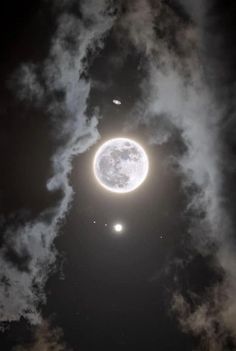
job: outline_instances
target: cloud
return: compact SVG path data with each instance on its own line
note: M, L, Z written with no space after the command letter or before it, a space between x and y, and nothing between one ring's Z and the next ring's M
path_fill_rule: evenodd
M70 184L69 177L72 167L71 163L74 156L84 152L99 139L99 134L97 130L98 119L96 115L90 118L86 115L87 101L90 90L90 82L84 78L88 67L87 57L101 48L105 37L113 23L114 17L108 3L103 0L82 1L80 10L83 17L79 18L69 12L70 1L64 3L64 12L57 18L57 28L52 40L48 58L40 65L30 64L23 64L13 80L20 99L37 103L47 107L47 112L51 117L52 123L57 141L58 148L52 156L52 164L53 176L48 180L47 187L49 191L60 190L62 197L58 204L46 210L35 219L24 224L8 226L3 236L3 244L0 251L0 321L14 321L24 317L34 324L40 321L40 313L37 307L46 300L44 288L48 275L52 270L56 259L56 251L53 243L65 215L69 208L73 195L73 190Z
M222 265L223 271L223 281L216 284L205 292L203 296L198 296L189 291L187 293L191 299L184 297L182 293L178 293L173 296L172 309L175 312L183 331L187 333L190 332L202 339L203 344L211 351L220 351L228 349L229 345L235 344L236 338L235 322L236 310L235 295L236 291L235 276L235 272L236 264L235 255L229 256L229 250L224 250L223 257L219 258L219 252L218 255L218 263ZM225 260L228 261L226 265L222 264ZM230 273L232 270L232 276Z
M201 23L204 18L204 16L208 7L210 6L211 0L207 3L203 0L195 1L197 0L179 0L179 3L183 6L185 10L190 16L190 18L199 23L200 21Z
M229 338L236 335L235 281L236 263L236 256L232 248L235 244L232 238L232 219L225 205L226 201L224 190L226 146L222 132L226 108L223 101L217 100L216 89L211 86L212 81L203 66L207 61L206 48L204 55L203 47L207 41L204 36L207 22L207 7L202 3L199 7L199 2L181 0L180 4L185 8L173 7L169 4L159 1L154 2L146 0L141 2L140 11L135 11L135 6L132 1L125 18L129 18L129 27L124 20L121 25L138 52L146 57L147 63L147 75L142 86L143 96L135 108L134 116L129 123L130 127L140 125L150 127L149 142L159 144L169 142L176 131L184 146L185 151L180 153L173 150L173 154L178 170L182 175L183 187L188 197L189 201L187 210L192 219L189 231L196 250L203 255L210 254L215 256L215 269L223 278L209 291L190 305L186 296L190 294L189 290L185 295L178 293L174 299L174 308L178 313L180 323L185 331L190 331L203 338L208 345L209 350L224 350ZM143 33L138 39L137 33ZM217 87L223 90L227 87Z
M41 102L44 96L45 92L43 86L39 83L36 71L37 70L37 66L31 63L32 64L22 64L21 68L9 85L13 85L13 89L16 90L17 96L20 100L25 100L25 99L33 101L35 101L37 98L37 102Z
M61 329L59 328L52 328L48 322L44 321L43 321L41 325L36 327L35 333L33 342L13 348L12 351L43 351L71 351L63 341L63 333Z
M118 24L118 28L117 33L122 37L123 33L128 34L131 41L135 47L141 47L147 54L153 49L154 37L153 9L148 1L144 0L129 0L124 5L125 10Z
M200 305L195 312L191 311L191 306L185 300L182 295L175 295L173 301L173 310L178 314L180 323L182 328L185 332L192 332L196 336L201 337L204 341L204 349L218 351L222 350L223 345L222 340L229 336L219 327L218 318L218 310L216 306L210 302L210 296L208 302Z

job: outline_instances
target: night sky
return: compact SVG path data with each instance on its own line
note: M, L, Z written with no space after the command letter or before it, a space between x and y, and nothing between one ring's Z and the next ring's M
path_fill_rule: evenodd
M236 130L235 126L236 46L236 5L234 1L205 0L49 0L35 1L5 1L0 12L0 155L1 159L0 188L0 351L137 351L236 351L236 297L235 178ZM150 166L146 180L132 193L118 194L105 190L96 180L93 170L94 154L105 141L118 137L134 139L145 148ZM116 223L123 224L123 231L118 234L113 230Z

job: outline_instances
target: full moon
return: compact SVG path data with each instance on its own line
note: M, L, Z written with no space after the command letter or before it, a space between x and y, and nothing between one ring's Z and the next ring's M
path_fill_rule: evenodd
M149 163L147 155L142 146L132 139L124 138L115 138L109 140L100 146L95 155L93 165L94 173L99 184L109 191L117 193L125 193L130 192L138 188L143 182L147 176L149 168Z

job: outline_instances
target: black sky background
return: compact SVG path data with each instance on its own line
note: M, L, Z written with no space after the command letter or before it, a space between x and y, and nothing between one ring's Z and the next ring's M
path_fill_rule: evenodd
M111 31L103 49L92 61L88 74L97 84L92 85L88 107L88 114L98 106L101 117L98 127L101 137L97 144L73 160L73 169L70 179L75 193L72 205L64 220L55 244L58 251L58 267L46 284L47 303L40 306L45 320L50 320L52 327L60 327L63 331L65 342L75 351L111 350L186 351L194 350L199 344L199 339L181 331L171 307L172 291L179 289L191 303L191 298L186 292L191 289L200 295L221 278L212 266L213 259L210 254L204 257L193 250L188 231L190 216L186 209L189 194L184 193L181 184L181 177L175 165L169 163L169 156L173 153L183 153L185 148L177 133L166 145L149 145L146 127L140 126L132 131L125 130L124 125L135 104L141 97L140 85L145 73L145 59L138 53L131 49L118 66L113 59L122 49ZM45 185L51 174L50 157L57 145L52 138L52 126L47 114L42 107L19 101L15 95L11 78L22 62L41 62L47 55L51 36L55 30L54 13L51 3L44 1L13 1L5 2L1 10L0 31L1 53L0 66L0 155L2 162L0 178L1 228L33 218L60 199L60 191L49 194ZM141 141L149 155L151 168L149 177L140 189L126 197L118 197L105 191L95 182L92 172L92 159L97 148L105 139L122 134ZM222 101L227 101L230 92L215 88L221 85L234 86L236 72L235 19L236 4L232 1L214 1L209 11L212 16L212 22L208 22L208 36L205 40L212 43L212 37L220 38L220 43L207 52L206 72L212 79L212 87ZM11 322L0 337L0 348L5 351L12 350L14 346L28 343L32 340L34 328L23 318L18 322ZM235 131L229 127L234 114L232 105L222 126L227 144L227 158L233 157L235 150ZM230 213L234 213L234 188L232 172L226 172L225 188ZM114 236L111 227L117 221L124 223L125 231L121 237ZM9 251L9 258L23 270L25 262ZM114 97L122 100L122 106L117 106L111 102ZM168 1L170 6L176 6L173 1Z

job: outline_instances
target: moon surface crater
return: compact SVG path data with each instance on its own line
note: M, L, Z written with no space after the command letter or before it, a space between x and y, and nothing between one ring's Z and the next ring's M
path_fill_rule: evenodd
M97 150L94 160L94 174L99 183L105 188L110 191L118 193L125 193L133 191L141 185L145 179L148 173L149 165L148 158L144 150L141 145L131 139L125 138L115 138L107 141Z

